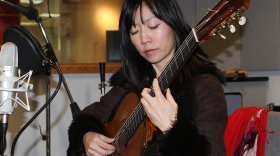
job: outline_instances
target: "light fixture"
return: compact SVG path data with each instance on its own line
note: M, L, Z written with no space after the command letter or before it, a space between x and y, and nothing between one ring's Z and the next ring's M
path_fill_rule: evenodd
M20 0L20 3L23 4L29 4L31 2L28 0ZM43 2L45 0L33 0L34 5L35 4L39 4Z
M35 22L20 22L20 25L25 26L30 26L37 25L37 23Z
M38 16L42 17L49 17L49 13L43 13ZM59 14L52 14L51 12L51 17L59 17L61 15Z

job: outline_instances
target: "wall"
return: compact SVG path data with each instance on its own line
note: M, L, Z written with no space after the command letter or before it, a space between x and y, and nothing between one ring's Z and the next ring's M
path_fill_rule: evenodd
M280 93L279 95L280 87L280 71L249 71L248 74L250 77L267 76L269 77L269 80L266 85L266 104L273 103L275 103L275 105L280 105Z

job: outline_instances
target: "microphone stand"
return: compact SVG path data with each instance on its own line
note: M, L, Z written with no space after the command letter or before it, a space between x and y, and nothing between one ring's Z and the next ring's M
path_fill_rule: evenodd
M99 88L101 91L101 97L105 95L105 87L108 85L104 82L106 81L105 78L105 62L101 62L99 63L100 71L100 78L101 84L99 84Z
M60 70L60 67L57 60L56 56L50 42L49 41L46 34L42 24L41 22L42 20L37 14L37 17L36 22L38 23L41 30L44 38L47 44L46 43L46 47L48 50L52 61L52 63L53 61ZM80 111L80 109L77 104L73 99L67 84L63 75L62 73L62 81L67 93L69 98L71 102L70 106L71 108L73 118L73 120L76 116ZM32 0L29 0L31 5L35 10L35 8L34 4Z
M29 0L31 5L31 7L26 7L8 2L3 0L0 0L0 2L10 6L17 11L28 18L30 20L35 20L38 24L42 32L44 38L46 42L46 50L47 48L50 54L50 59L60 70L60 67L57 61L57 59L54 52L50 42L49 41L46 34L42 24L41 21L43 20L38 16L38 12L36 9L34 4L32 0ZM74 102L74 101L68 87L64 77L62 73L62 81L67 93L69 98L71 102L70 107L72 112L72 116L74 120L75 119L77 114L80 112L80 109L76 102Z
M46 110L46 133L45 137L41 132L42 138L44 140L46 140L46 156L50 156L51 147L50 144L51 140L50 142L51 137L50 132L50 105L51 104L47 105ZM46 92L46 100L47 102L50 97L50 87L51 71L51 67L49 66L48 65L45 69L45 76ZM49 58L50 56L49 51L46 52L46 57Z
M50 42L49 41L42 24L41 21L43 20L37 15L36 22L38 23L41 30L44 38L46 42L47 53L47 57L51 59L56 65L59 70L61 70L56 57L53 49ZM63 75L62 73L61 75L62 81L67 93L69 98L71 102L70 106L72 114L72 118L75 119L77 115L80 111L80 109L76 102L74 102L74 101L71 94L67 84ZM47 154L47 156L50 156L50 115L50 105L48 105L46 110L47 114L46 112L47 133L45 138L43 135L43 139L46 138ZM47 92L46 96L47 100L48 100L50 93L50 77L51 73L48 71L51 71L47 69L45 70L49 73L46 73L46 78ZM32 0L29 0L31 5L34 10L36 10L35 6Z
M60 72L61 70L51 44L48 39L42 24L41 22L42 20L38 15L38 13L32 0L29 0L31 5L31 7L26 7L8 2L3 0L0 0L0 2L1 2L12 7L17 11L28 18L30 20L35 20L38 24L42 32L44 38L46 42L47 56L47 58L51 60L56 66L59 70ZM61 74L61 79L66 90L68 96L71 102L70 106L72 114L72 117L74 120L80 111L80 109L76 102L75 103L73 99L67 84L64 77L62 73ZM48 105L46 110L46 114L47 132L46 136L42 135L43 139L43 140L47 140L47 156L51 155L50 154L50 105ZM50 75L51 75L50 71L50 67L45 69L46 75L46 84L47 88L46 97L47 101L49 100L50 96Z

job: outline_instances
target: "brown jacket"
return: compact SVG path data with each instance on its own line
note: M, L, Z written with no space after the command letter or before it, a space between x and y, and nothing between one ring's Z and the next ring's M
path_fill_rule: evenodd
M222 85L215 76L208 74L203 74L195 77L193 81L197 103L197 106L189 107L188 108L187 103L180 104L182 100L180 100L182 95L177 96L179 102L176 101L176 87L184 84L180 84L170 89L175 100L178 104L178 109L183 110L192 109L187 111L178 111L177 121L174 124L172 129L171 129L164 135L159 131L151 142L149 148L142 155L199 155L224 156L226 155L226 151L223 137L228 116L226 102ZM95 131L103 134L102 124L110 121L113 117L112 112L115 111L122 100L128 92L128 91L123 88L115 85L107 94L100 99L100 102L95 102L84 109L81 114L71 125L69 129L69 141L70 143L68 151L67 150L68 155L76 155L83 147L82 142L82 138L85 133L89 131ZM193 116L194 122L192 119Z

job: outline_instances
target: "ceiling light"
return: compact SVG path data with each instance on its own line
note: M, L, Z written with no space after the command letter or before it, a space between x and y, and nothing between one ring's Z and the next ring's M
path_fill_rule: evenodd
M45 0L33 0L34 5L35 4L39 4L43 2ZM20 0L20 3L25 4L30 4L30 1L28 0Z
M38 16L42 17L49 17L49 13L43 13ZM61 15L59 14L52 14L51 12L51 17L59 17Z
M20 22L20 25L25 26L30 26L37 25L37 23L35 22Z

